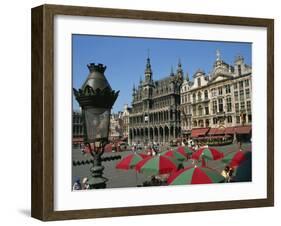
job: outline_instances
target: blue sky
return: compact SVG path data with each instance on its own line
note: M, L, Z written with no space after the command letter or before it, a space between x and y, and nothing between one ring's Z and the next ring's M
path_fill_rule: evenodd
M233 64L235 56L240 55L244 56L245 62L250 65L252 65L251 59L252 49L251 43L223 42L185 40L140 38L117 37L109 36L80 35L72 35L73 83L73 87L77 89L81 87L88 75L89 71L86 65L89 63L101 63L107 66L105 73L106 77L114 90L120 90L119 96L112 109L113 112L122 111L124 104L131 104L132 96L131 96L133 84L138 85L140 77L144 78L144 72L149 48L149 55L151 60L151 64L153 72L153 79L156 80L169 75L172 67L176 70L179 58L181 61L183 70L185 75L189 74L190 80L197 69L202 69L207 73L211 71L216 57L216 50L219 49L223 60L228 63ZM73 108L77 109L80 107L73 96Z

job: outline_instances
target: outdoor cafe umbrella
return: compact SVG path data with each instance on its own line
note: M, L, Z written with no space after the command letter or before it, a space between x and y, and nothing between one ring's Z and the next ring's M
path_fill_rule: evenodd
M249 152L250 151L245 151L240 149L240 150L232 152L225 156L222 160L222 162L223 162L229 166L229 167L234 168L238 166L247 159L247 155Z
M156 155L158 156L149 157L142 160L136 165L135 169L139 172L152 175L164 174L172 172L177 170L180 164L176 159L167 156L161 155Z
M183 161L187 159L188 158L187 154L178 152L179 151L170 150L166 151L160 154L162 155L174 158L180 161Z
M190 148L186 146L182 147L184 146L181 146L177 148L177 150L178 152L183 154L184 153L189 156L193 154L194 151Z
M168 185L176 185L197 184L204 184L215 183L219 183L224 181L224 177L222 176L216 171L212 169L203 167L196 166L194 167L188 167L173 173L168 179L167 181Z
M190 159L183 161L182 164L184 168L190 167L188 168L193 167L196 165L197 166L203 166L202 162L198 162L200 161L193 159Z
M139 154L135 153L134 154L130 154L128 155L119 162L116 164L116 168L119 169L126 170L133 169L136 165L138 163L149 156L143 154ZM138 179L137 172L135 172L136 185L137 183L138 185Z
M135 153L136 154L130 154L128 155L119 162L116 164L116 168L118 169L122 169L126 170L134 168L138 162L139 162L145 158L148 157L143 154L139 154Z
M192 158L197 159L204 158L205 160L209 159L207 160L217 160L223 158L224 155L216 149L215 148L211 148L207 147L209 148L201 148L194 153L193 152Z

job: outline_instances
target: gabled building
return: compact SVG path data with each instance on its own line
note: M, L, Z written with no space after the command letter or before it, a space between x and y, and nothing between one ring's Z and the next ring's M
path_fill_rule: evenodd
M252 121L251 100L252 87L251 85L252 71L251 66L245 64L243 56L237 56L232 66L221 59L220 52L217 50L217 57L211 73L207 74L202 70L199 69L193 76L193 81L190 83L188 75L183 82L181 89L181 119L182 132L187 136L191 135L193 129L200 128L214 128L209 130L200 130L204 133L211 135L219 128L224 129L251 125Z

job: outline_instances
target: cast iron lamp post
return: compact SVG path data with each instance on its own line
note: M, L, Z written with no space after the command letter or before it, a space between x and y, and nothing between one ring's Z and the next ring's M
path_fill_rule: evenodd
M112 90L104 74L106 67L102 64L96 64L92 63L87 65L90 73L82 86L78 91L73 88L74 94L82 110L82 118L84 126L84 142L90 153L93 158L89 163L93 164L90 170L92 174L92 178L88 181L90 188L105 188L107 179L101 175L103 175L104 166L102 166L102 155L104 152L104 148L108 141L110 121L110 115L111 109L117 98L119 93Z

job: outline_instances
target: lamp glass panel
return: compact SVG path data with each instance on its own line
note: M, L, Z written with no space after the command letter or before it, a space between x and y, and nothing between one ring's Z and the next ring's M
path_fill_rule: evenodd
M89 109L85 109L85 120L87 132L88 142L93 142L97 140L107 139L108 137L110 118L110 109L100 108L87 108Z

